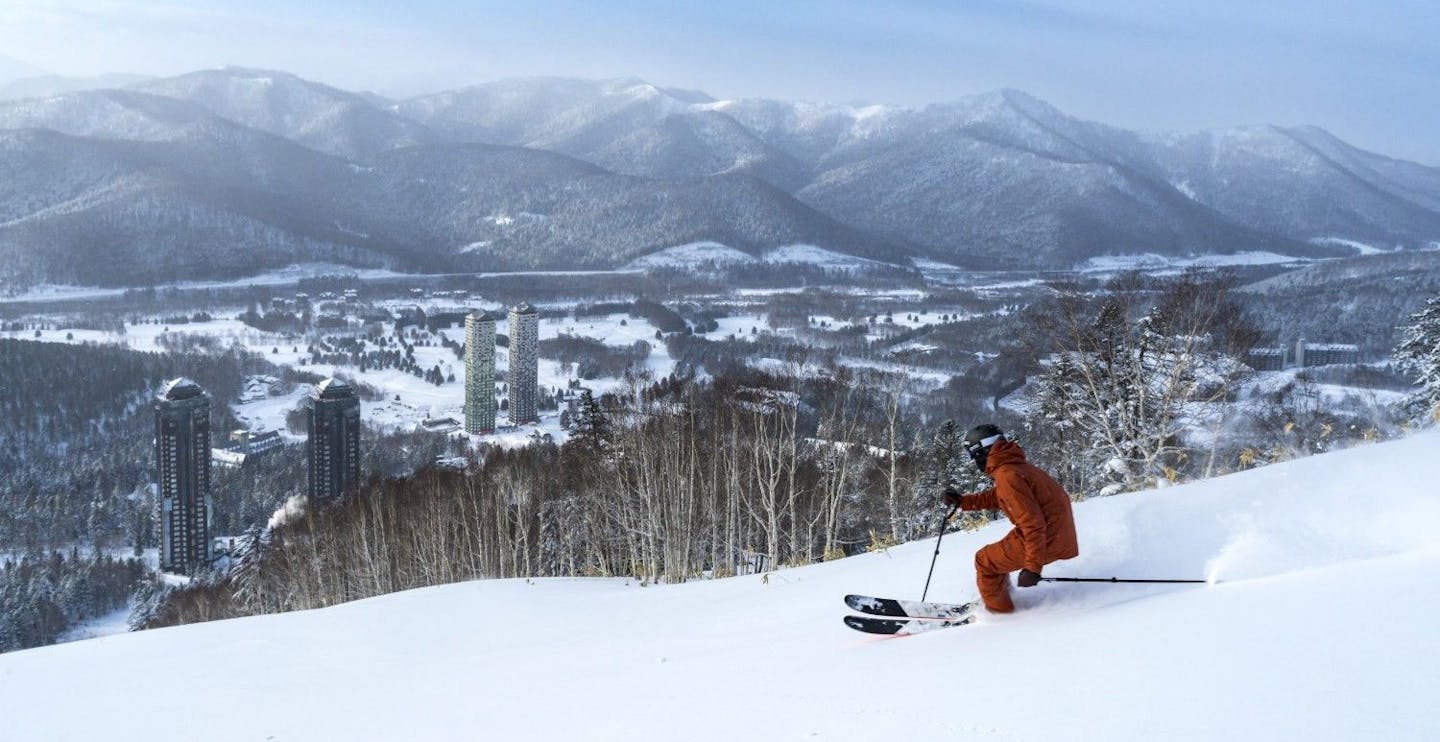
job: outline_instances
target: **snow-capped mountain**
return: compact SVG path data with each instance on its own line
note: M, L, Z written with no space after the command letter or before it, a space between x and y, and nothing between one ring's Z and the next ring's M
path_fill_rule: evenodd
M1063 265L1101 254L1151 253L1181 255L1235 252L1239 246L1296 255L1344 254L1320 239L1336 235L1415 247L1439 230L1440 170L1362 152L1315 128L1266 127L1171 136L1147 135L1076 119L1021 91L1003 90L927 107L851 106L759 100L714 101L702 96L674 94L636 80L593 82L539 79L495 84L403 103L398 108L452 136L556 150L621 172L649 177L690 177L745 169L823 211L869 231L902 238L940 257L1006 255L1009 261L1032 265Z
M884 640L842 626L846 592L917 599L934 557L930 600L961 601L975 598L972 552L1010 528L1004 523L947 535L937 558L933 539L810 566L710 581L643 587L632 580L595 578L482 581L416 590L324 609L124 634L0 655L8 735L16 739L253 740L261 739L574 740L1002 739L1125 742L1216 739L1429 740L1440 737L1440 718L1432 712L1440 650L1433 625L1440 599L1431 577L1440 564L1437 435L1432 432L1176 487L1086 501L1075 505L1081 555L1046 567L1046 576L1207 579L1201 586L1050 583L1015 592L1018 612L908 638ZM119 669L135 678L164 679L163 694L150 682L83 682ZM118 726L116 718L166 719L176 723Z
M753 254L797 242L897 263L913 256L972 266L1068 267L1099 256L1137 254L1183 256L1260 252L1309 257L1426 246L1440 239L1440 170L1359 150L1316 128L1261 127L1172 135L1143 134L1076 119L1020 91L1004 90L923 107L855 106L753 99L715 100L702 93L658 87L637 79L594 81L542 78L501 81L404 101L348 92L279 72L231 68L143 82L133 89L77 92L0 103L0 131L8 131L12 160L74 159L69 154L32 151L66 141L17 135L17 130L44 129L98 142L148 145L125 161L149 178L173 178L164 168L181 168L186 186L172 201L127 211L120 241L143 242L163 226L162 247L218 239L182 212L203 195L204 209L244 214L248 227L220 233L250 254L335 259L415 270L619 265L651 252L695 242L715 241ZM79 279L48 270L46 230L14 230L67 213L66 240L99 252L118 240L112 222L76 207L115 192L104 156L94 167L34 168L7 184L0 238L3 281ZM173 259L202 272L220 262ZM251 173L244 185L233 187L237 168ZM489 169L466 165L479 156ZM303 193L284 187L303 180Z
M1286 128L1266 126L1151 139L1148 144L1170 183L1190 197L1241 224L1311 242L1337 236L1385 249L1421 246L1440 229L1440 170L1378 156L1352 147L1317 127Z
M334 225L339 215L326 196L339 180L353 176L343 162L283 139L212 117L192 120L174 130L175 138L162 142L104 140L35 129L0 130L0 170L10 175L0 181L0 283L24 285L51 280L88 285L127 286L207 276L240 276L261 267L287 265L301 256L375 265L382 259L354 239L332 240L344 236Z
M1237 245L1286 254L1304 254L1308 250L1282 234L1263 233L1229 220L1126 162L1115 140L1130 139L1125 133L1075 122L1024 94L1004 91L942 106L876 115L882 121L866 125L863 136L849 135L821 159L815 179L798 193L801 199L828 213L846 213L860 226L936 248L936 256L994 255L1013 265L1070 265L1096 255L1142 253L1185 255L1234 252Z
M231 67L218 70L208 70L134 85L137 90L195 103L217 115L257 129L279 135L323 152L349 158L363 158L400 147L436 143L441 140L422 125L385 109L365 97L284 73Z
M449 139L535 147L574 154L591 146L623 137L633 129L646 127L673 113L685 113L694 106L711 102L709 97L699 93L661 89L636 78L597 81L562 78L522 78L482 84L397 103L394 110L427 125Z
M210 135L219 140L244 127L236 122L219 118L202 107L186 101L134 91L113 89L76 92L57 96L22 99L0 103L0 130L44 129L74 136L110 140L151 142L184 140Z
M829 245L846 252L878 256L900 252L896 246L833 220L767 184L745 175L679 180L649 180L617 175L575 158L532 149L486 145L434 145L394 149L360 165L203 112L187 119L128 119L162 141L112 140L73 136L42 129L0 130L0 169L15 175L0 182L0 283L22 286L45 282L106 286L140 285L162 281L234 277L313 260L418 271L613 266L678 243L714 240L751 252L794 243ZM193 105L138 93L117 94L169 102L194 115Z

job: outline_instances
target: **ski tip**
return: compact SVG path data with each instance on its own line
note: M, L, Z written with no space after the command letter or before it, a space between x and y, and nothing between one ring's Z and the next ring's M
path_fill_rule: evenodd
M883 605L886 601L869 596L854 594L847 594L844 599L845 604L852 609L864 612L875 612L883 607Z
M850 628L867 633L877 633L888 634L893 633L903 625L902 621L871 616L863 616L847 615L843 617L843 622Z

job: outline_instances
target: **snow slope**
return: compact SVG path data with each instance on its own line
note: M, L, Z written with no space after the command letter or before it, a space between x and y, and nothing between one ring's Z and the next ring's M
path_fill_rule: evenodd
M1019 614L983 617L979 625L902 639L880 639L852 632L840 623L846 591L918 598L935 544L930 540L806 568L675 586L645 587L620 579L560 579L475 582L396 594L328 609L113 636L0 656L0 697L7 712L5 738L31 740L844 740L879 739L1090 740L1440 740L1440 637L1433 618L1440 610L1440 491L1440 433L1433 432L1179 487L1077 504L1082 557L1048 568L1047 575L1214 578L1205 586L1049 584L1018 592ZM959 601L974 596L970 553L1004 531L996 527L945 537L930 598Z

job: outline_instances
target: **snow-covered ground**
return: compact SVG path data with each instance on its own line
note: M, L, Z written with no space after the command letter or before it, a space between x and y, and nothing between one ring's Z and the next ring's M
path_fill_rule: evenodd
M253 286L281 286L293 284L305 279L329 275L352 276L360 280L383 278L398 278L410 275L384 269L363 269L334 263L303 263L239 279L220 281L198 281L180 282L155 286L157 290L175 289L184 290L196 290L238 288ZM124 294L127 289L45 284L12 296L0 295L0 303L11 302L45 302L112 297Z
M1355 249L1358 255L1371 255L1389 252L1386 248L1351 239L1339 237L1320 237L1309 240L1312 244L1350 247Z
M49 342L116 344L143 351L161 352L195 337L219 347L239 346L264 356L270 362L326 376L341 373L381 391L382 399L362 403L362 413L369 424L388 430L411 430L426 418L463 418L463 362L440 341L463 342L463 329L456 325L410 339L418 366L425 371L438 365L447 379L452 373L457 379L439 386L395 369L369 369L364 372L349 365L311 364L308 349L320 336L359 334L359 328L321 330L305 335L261 331L235 319L246 310L242 305L206 309L215 318L201 322L164 324L143 317L140 324L126 324L124 333L69 327L73 320L58 312L27 317L27 323L42 323L55 329L0 330L0 337ZM542 319L539 326L541 340L565 334L598 339L610 346L629 346L641 339L652 346L643 368L654 378L665 378L677 368L663 341L655 339L656 327L644 319L621 313L600 317ZM867 297L897 302L889 314L877 314L872 325L867 318L843 319L829 314L813 314L814 329L838 330L864 322L868 340L880 340L901 331L941 322L943 317L958 318L963 312L958 306L926 306L926 293L915 288L852 290ZM775 333L796 335L795 328L771 329L762 297L803 288L742 290L735 293L739 306L731 306L734 315L720 318L708 337L719 340L731 336L753 340L759 335ZM383 300L374 305L395 315L409 315L418 307L430 314L486 309L497 314L497 333L509 334L504 307L493 301L445 296ZM284 430L286 414L301 402L308 389L301 388L275 396L250 396L233 407L236 416L253 429ZM542 358L538 383L545 389L566 388L577 379L574 368ZM620 377L578 380L597 395L622 388L627 382ZM514 434L497 434L484 440L523 445L537 428L527 427ZM542 418L538 430L559 440L564 437L556 412ZM496 354L497 370L508 368L508 353L501 347ZM320 301L315 311L330 311L336 302ZM811 248L795 247L788 255L809 255ZM936 371L922 372L943 382L949 375ZM386 323L381 332L391 335L394 326ZM846 362L856 366L874 366L868 362ZM506 424L505 413L500 412L500 424Z
M720 264L729 263L755 263L756 258L740 250L715 242L696 242L664 249L641 257L631 262L627 267L641 269L659 267L687 267L709 262Z
M81 623L57 638L57 643L65 643L124 633L129 630L128 621L130 612L128 608L123 608Z
M632 270L660 267L691 267L706 263L752 263L761 261L771 263L800 263L835 269L852 269L883 265L877 261L841 253L813 245L796 244L778 247L765 252L759 259L735 248L716 242L695 242L663 249L636 259L625 267Z
M874 638L843 627L841 595L851 592L918 598L933 552L933 539L805 568L684 585L643 587L623 578L483 581L412 591L321 610L105 637L0 656L0 697L6 702L5 738L21 740L717 740L993 739L998 740L1440 740L1440 636L1433 619L1440 610L1440 489L1440 433L1433 432L1163 490L1089 501L1076 505L1082 555L1047 568L1047 576L1208 578L1202 586L1049 583L1016 593L1019 613L982 617L978 625L900 639ZM930 599L962 601L974 597L971 553L1007 528L999 523L978 532L947 535L938 561ZM86 682L118 673L134 682Z
M1224 255L1208 255L1190 258L1164 256L1156 254L1142 254L1094 257L1085 262L1079 269L1085 272L1110 272L1134 270L1180 270L1193 267L1211 268L1227 266L1249 266L1300 263L1310 262L1304 259L1262 251L1251 251Z
M811 264L826 268L852 269L861 267L882 265L877 261L840 253L813 245L796 244L776 248L765 253L763 258L767 262L794 263Z
M414 346L415 362L425 371L438 365L447 376L453 373L457 380L438 386L396 369L370 369L362 373L356 366L300 363L309 358L307 350L312 338L258 330L235 319L245 308L229 307L214 311L214 320L181 324L127 324L124 333L67 328L63 317L51 318L63 328L59 329L0 331L0 337L50 342L117 344L143 351L164 351L166 342L178 342L185 334L215 339L222 347L242 346L274 363L329 376L338 372L382 391L382 400L362 402L362 413L368 423L387 430L411 430L425 418L453 417L462 421L464 400L463 363L453 351L440 345L441 337L463 343L463 329L454 325L426 338L431 344ZM641 339L652 345L643 367L656 379L672 374L676 365L662 341L655 339L656 328L644 319L615 314L602 317L540 321L539 330L542 341L566 334L596 338L611 346L628 346ZM248 398L232 406L237 417L253 429L284 430L286 416L310 390L303 386L281 395ZM542 414L541 424L483 438L493 443L524 445L535 430L563 441L557 413ZM538 382L543 389L564 388L579 377L556 361L541 359ZM428 299L420 303L431 312L476 308L501 309L484 302ZM623 387L626 382L618 377L580 380L597 395ZM391 312L410 310L418 304L414 301L396 300L381 304ZM498 370L508 369L508 351L497 347L496 360ZM508 334L508 321L502 310L496 329L501 334ZM346 335L350 330L328 330L319 334ZM500 412L500 425L507 424L506 413Z
M1263 371L1257 373L1240 388L1239 395L1242 399L1277 392L1290 384L1301 383L1315 398L1318 403L1330 407L1349 401L1358 400L1367 403L1377 409L1401 403L1412 394L1408 391L1362 388L1329 383L1299 382L1299 376L1306 370L1301 368L1291 368L1280 371Z

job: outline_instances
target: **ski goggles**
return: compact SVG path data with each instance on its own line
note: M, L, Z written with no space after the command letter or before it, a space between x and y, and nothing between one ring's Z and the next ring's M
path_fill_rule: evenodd
M1005 435L1003 433L991 436L974 443L966 444L965 449L970 456L975 457L982 455L992 446L999 441L1005 439Z

